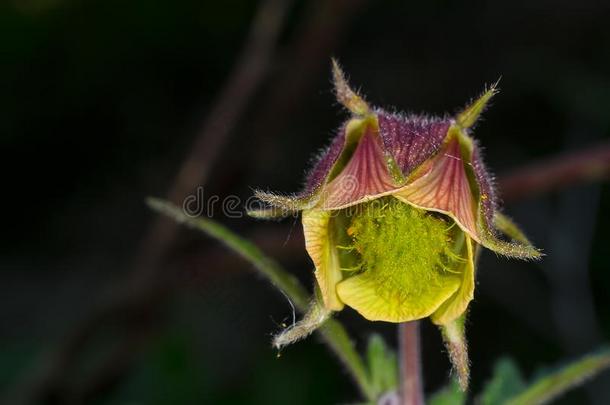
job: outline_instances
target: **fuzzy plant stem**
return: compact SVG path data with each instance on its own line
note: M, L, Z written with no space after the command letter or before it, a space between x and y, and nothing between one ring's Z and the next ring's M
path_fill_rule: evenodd
M400 405L423 405L424 403L420 340L419 321L412 321L399 324L399 334L398 332L399 348L400 378Z

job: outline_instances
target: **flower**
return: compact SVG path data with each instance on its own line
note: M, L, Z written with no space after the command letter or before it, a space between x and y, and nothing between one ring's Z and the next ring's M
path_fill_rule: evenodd
M341 310L347 305L371 321L403 322L429 317L436 324L441 326L446 340L459 346L449 349L452 356L464 357L463 316L474 294L475 258L481 246L502 255L524 259L537 259L542 255L508 218L499 212L493 181L484 166L478 144L470 135L472 128L490 100L497 92L495 84L454 117L434 117L391 113L379 108L373 108L357 93L350 88L338 64L333 60L333 72L337 99L351 114L308 175L304 191L294 196L285 196L258 191L255 195L269 207L250 214L257 217L272 217L301 212L306 249L314 264L319 300L314 319L306 315L304 323L313 327L326 318L320 315L322 307L328 313ZM296 333L287 330L281 337L280 344L291 342L309 329L303 328Z

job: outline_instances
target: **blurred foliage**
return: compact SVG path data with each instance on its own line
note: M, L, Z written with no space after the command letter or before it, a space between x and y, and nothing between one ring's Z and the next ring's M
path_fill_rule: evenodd
M456 380L452 380L450 384L438 391L431 395L429 399L429 405L463 405L466 401L468 395L461 390L459 384Z
M335 370L324 365L327 360L321 347L311 347L293 351L286 359L278 358L272 353L261 353L259 357L253 360L256 368L265 371L248 373L242 378L227 382L218 374L211 363L200 353L193 353L194 342L189 342L190 337L187 331L173 330L171 334L158 337L132 372L129 378L108 398L100 399L99 403L123 405L130 404L191 404L284 403L288 402L298 404L325 403L330 395L334 404L343 401L338 394L333 394L333 383L340 383L341 375L336 375ZM307 365L314 360L317 365L313 369ZM294 384L286 383L287 378L298 383ZM311 389L313 383L317 389Z
M398 378L399 372L398 367L398 363L396 355L392 350L388 348L385 342L381 336L374 334L369 339L367 350L367 357L370 377L377 397L389 391L396 390L398 386Z
M565 392L586 382L590 378L602 371L610 365L610 350L601 350L596 353L591 354L554 370L538 371L539 376L528 386L514 361L508 357L499 359L495 364L493 374L481 393L475 396L475 403L479 405L538 405L547 403L565 394ZM431 396L429 401L431 405L460 405L466 403L467 395L459 389L459 384L453 379L448 385Z
M502 358L495 363L492 379L486 385L483 391L480 395L480 401L481 405L490 405L499 404L510 398L516 393L521 392L525 387L525 382L517 366L511 358Z

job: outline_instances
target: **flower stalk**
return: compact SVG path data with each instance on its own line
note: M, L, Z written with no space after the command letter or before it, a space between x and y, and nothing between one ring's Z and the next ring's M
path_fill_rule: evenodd
M419 321L408 322L400 323L398 327L399 354L400 370L400 379L399 396L401 405L423 405L424 403L422 366L421 361L421 345Z

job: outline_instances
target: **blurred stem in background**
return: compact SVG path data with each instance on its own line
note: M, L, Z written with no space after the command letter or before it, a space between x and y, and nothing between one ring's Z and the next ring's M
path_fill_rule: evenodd
M44 400L50 397L77 396L70 400L83 401L100 387L106 387L109 380L113 381L129 361L127 360L135 351L132 346L138 346L149 333L139 334L135 343L129 343L132 339L124 339L124 344L113 348L107 361L102 361L94 373L90 386L68 388L64 386L71 369L76 367L87 345L103 325L117 313L127 312L148 319L158 304L168 296L173 284L169 282L163 264L177 234L176 222L159 216L140 244L129 279L109 294L113 298L102 302L93 314L68 333L64 342L41 363L46 365L29 377L9 396L12 402L25 403ZM293 0L262 0L251 23L250 29L232 70L202 123L199 131L168 192L168 200L179 203L197 186L206 182L209 173L225 143L265 77L274 54L277 41L284 28L288 14L293 4ZM126 325L125 330L133 327Z
M284 26L286 18L293 5L293 0L263 0L257 11L242 49L224 85L202 123L201 127L185 159L182 163L167 195L169 201L179 204L198 186L206 183L211 169L258 88L264 80L273 57L276 44ZM163 217L158 217L142 242L140 250L136 256L134 275L145 282L159 273L159 266L175 238L176 224Z
M610 174L610 142L604 142L579 151L566 153L527 165L516 169L499 178L499 190L505 203L522 200L553 191L566 188L575 184L594 182L607 179Z

